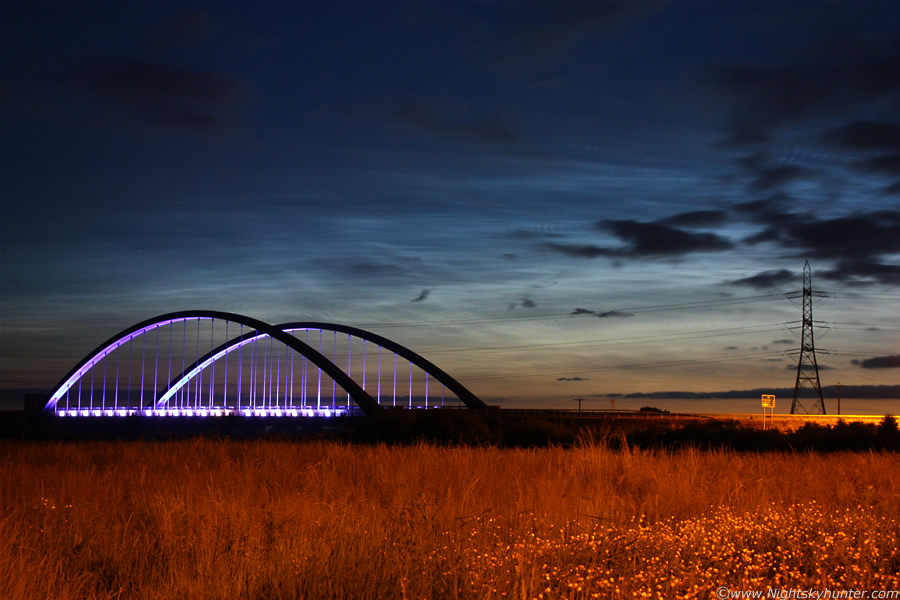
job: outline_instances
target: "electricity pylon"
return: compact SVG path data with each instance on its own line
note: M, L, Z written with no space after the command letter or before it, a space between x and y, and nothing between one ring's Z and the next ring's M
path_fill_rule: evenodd
M803 316L802 321L801 344L791 408L791 414L826 414L823 396L820 383L815 351L813 328L811 270L807 260L804 265L803 276ZM817 393L817 400L813 399L813 404L810 410L807 410L799 396L801 388L808 385Z

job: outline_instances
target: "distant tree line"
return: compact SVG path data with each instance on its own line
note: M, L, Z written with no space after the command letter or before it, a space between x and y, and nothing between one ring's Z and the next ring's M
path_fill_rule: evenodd
M485 411L451 410L410 411L389 409L376 416L360 418L304 419L249 419L233 416L211 419L147 419L138 417L82 419L41 418L33 422L22 416L0 418L0 438L72 440L119 439L182 439L188 437L301 440L306 439L332 439L355 443L407 444L424 442L442 445L478 445L502 447L534 447L602 444L612 448L632 447L670 449L687 448L747 451L900 451L900 436L897 419L887 414L878 424L840 421L830 426L807 422L795 430L762 429L733 420L706 419L666 420L589 420L554 418L541 415L504 414L502 410ZM645 407L644 412L660 411L652 407Z
M896 417L887 414L878 424L840 421L833 425L824 425L808 422L791 432L774 429L764 430L732 420L690 420L678 425L648 422L627 430L617 426L586 424L580 421L558 421L536 416L513 419L503 419L502 413L488 414L466 411L435 411L419 413L408 411L396 412L368 422L356 432L355 439L362 442L411 443L425 441L440 444L492 445L506 447L572 446L599 443L615 448L629 446L668 449L686 448L711 449L729 449L739 451L864 451L875 450L900 451L900 433Z

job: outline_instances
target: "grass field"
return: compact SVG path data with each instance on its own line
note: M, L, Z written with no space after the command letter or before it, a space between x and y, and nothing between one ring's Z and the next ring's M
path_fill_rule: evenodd
M900 455L888 453L785 454L683 451L610 450L600 444L531 450L466 447L351 445L328 442L246 442L194 440L171 442L0 443L0 540L0 589L8 599L154 598L599 598L664 597L713 598L719 585L736 590L832 589L896 590L900 583Z

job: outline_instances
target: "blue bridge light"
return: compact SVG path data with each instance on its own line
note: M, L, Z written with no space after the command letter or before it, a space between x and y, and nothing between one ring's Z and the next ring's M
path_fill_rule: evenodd
M166 314L143 321L114 335L83 358L55 387L44 409L62 417L141 417L218 418L229 416L279 418L328 418L362 414L371 415L388 406L417 409L451 406L485 408L484 403L457 380L419 354L396 342L366 330L341 324L306 321L273 325L236 313L200 310Z

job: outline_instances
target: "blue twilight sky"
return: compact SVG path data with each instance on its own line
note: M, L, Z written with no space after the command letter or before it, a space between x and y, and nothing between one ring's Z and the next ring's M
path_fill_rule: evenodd
M570 2L566 1L66 2L1 0L0 5L0 235L0 390L50 389L84 354L121 329L157 314L191 308L235 311L273 322L307 319L361 325L419 351L492 404L569 407L575 397L678 391L702 393L793 387L801 306L783 295L801 289L804 260L812 264L814 287L830 294L814 306L823 386L900 384L900 4L893 1L768 1Z

